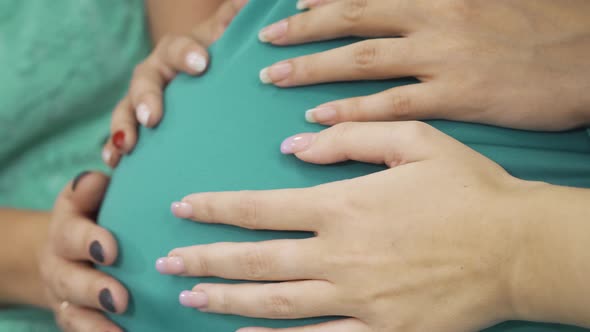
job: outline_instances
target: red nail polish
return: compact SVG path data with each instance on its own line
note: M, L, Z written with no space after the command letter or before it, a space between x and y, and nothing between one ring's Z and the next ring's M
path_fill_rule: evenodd
M118 131L112 136L112 140L115 147L120 150L123 149L125 141L125 134L122 130Z

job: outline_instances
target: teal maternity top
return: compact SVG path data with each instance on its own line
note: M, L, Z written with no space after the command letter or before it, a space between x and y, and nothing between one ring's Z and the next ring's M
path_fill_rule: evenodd
M144 25L143 0L0 0L0 207L47 210L51 208L58 193L78 172L89 169L106 169L101 160L100 153L104 140L109 134L111 110L125 92L134 65L149 53L150 42ZM36 332L57 331L51 314L33 310L0 308L0 332Z
M266 25L295 13L295 1L251 0L223 36L211 49L212 62L209 72L202 78L178 77L167 90L165 119L156 130L142 130L140 142L132 155L124 159L116 171L99 218L101 224L114 232L119 241L121 256L116 266L105 269L123 282L131 292L131 306L128 313L113 318L131 332L188 331L229 332L245 326L286 327L314 323L318 320L273 321L203 313L182 307L178 303L178 293L204 281L223 282L217 279L162 276L154 268L155 260L177 247L224 241L257 241L276 238L296 238L310 236L304 233L258 232L221 225L200 224L174 218L169 211L170 203L192 192L305 187L379 171L384 167L357 163L322 166L303 163L292 156L280 155L279 146L283 139L295 133L322 130L321 126L305 123L304 111L326 101L378 92L397 85L412 83L412 79L378 82L339 83L289 89L263 85L257 78L260 69L280 60L333 48L354 41L344 40L281 48L260 43L257 39L257 32ZM565 185L590 187L590 138L585 130L556 133L533 133L472 124L438 121L432 124L501 164L515 176ZM584 331L573 327L512 322L488 330L496 332Z

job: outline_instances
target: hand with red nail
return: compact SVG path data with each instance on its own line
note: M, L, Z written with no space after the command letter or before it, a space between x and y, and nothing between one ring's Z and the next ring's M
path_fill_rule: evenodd
M377 121L439 119L473 122L523 129L556 131L590 125L590 65L584 55L590 54L590 2L584 0L562 1L547 0L501 1L445 0L436 1L378 0L300 0L297 5L300 9L311 8L306 12L281 20L261 30L260 41L283 46L354 36L371 38L344 47L279 62L261 71L261 81L284 88L330 82L391 79L405 77L416 77L419 83L397 87L372 95L332 101L306 111L306 120L327 125L350 121Z
M316 235L306 239L288 239L251 243L220 243L175 249L156 262L156 268L163 274L204 277L211 276L252 282L233 284L202 283L180 294L181 304L207 312L276 319L292 319L323 316L342 318L317 325L279 330L287 332L466 332L477 331L504 320L551 321L590 327L590 289L587 284L590 267L586 249L590 234L589 213L590 190L560 187L516 179L495 163L434 128L419 122L396 122L392 123L352 123L340 124L321 132L296 135L284 141L281 150L309 163L328 164L350 160L387 165L389 169L363 177L307 188L282 190L203 193L188 195L171 207L176 216L206 223L226 224L254 230L306 231ZM239 332L267 332L276 330L251 326Z
M137 141L137 124L152 128L161 121L163 114L163 91L169 82L179 73L185 73L191 75L202 75L206 71L209 61L207 47L220 37L236 15L247 2L247 0L225 0L209 19L196 26L191 34L163 36L149 57L135 68L128 93L116 107L113 112L111 126L111 138L106 143L103 149L102 158L107 165L115 167L123 155L131 152Z
M110 265L114 263L118 254L117 242L110 233L96 224L95 217L100 206L109 181L108 177L100 173L83 172L65 188L57 199L52 215L47 243L39 256L40 269L50 307L54 312L58 323L65 332L100 331L118 332L122 330L104 316L101 312L120 313L125 312L128 304L128 292L117 280L93 268L91 264Z

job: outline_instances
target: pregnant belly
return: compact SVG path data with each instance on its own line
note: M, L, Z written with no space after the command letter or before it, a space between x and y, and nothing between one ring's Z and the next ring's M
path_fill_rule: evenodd
M176 247L224 241L259 241L268 239L308 237L307 233L273 232L257 232L219 225L205 225L174 218L169 211L170 203L192 192L303 187L354 177L382 170L382 166L353 163L326 166L310 165L279 153L280 142L287 136L304 131L317 131L321 127L305 123L303 111L326 101L377 92L401 84L414 83L410 80L332 84L292 89L281 89L262 85L257 78L259 69L282 59L332 48L352 41L328 42L289 48L277 48L261 44L256 39L257 32L262 26L292 13L294 4L290 1L253 0L235 21L224 37L211 49L212 63L209 72L202 78L178 77L168 89L165 102L166 112L164 120L156 130L141 130L141 139L133 153L122 162L115 173L98 221L115 234L120 244L120 258L115 267L103 269L118 278L129 288L132 298L129 313L114 319L129 331L191 331L224 332L247 326L284 327L309 324L311 320L273 321L207 314L180 307L177 294L201 282L228 282L211 278L183 278L159 275L154 268L154 261ZM550 181L590 186L590 161L584 153L590 151L589 139L582 131L555 135L522 132L472 125L437 122L435 125L492 157L517 175Z

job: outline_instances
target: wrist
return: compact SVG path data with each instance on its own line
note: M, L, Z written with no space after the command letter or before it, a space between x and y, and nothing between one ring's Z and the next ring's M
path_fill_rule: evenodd
M513 319L590 326L590 320L586 312L590 304L590 291L586 284L590 270L590 262L586 246L590 237L590 190L555 186L543 183L530 183L524 185L518 195L519 208L518 223L518 234L516 241L510 284L513 312Z

